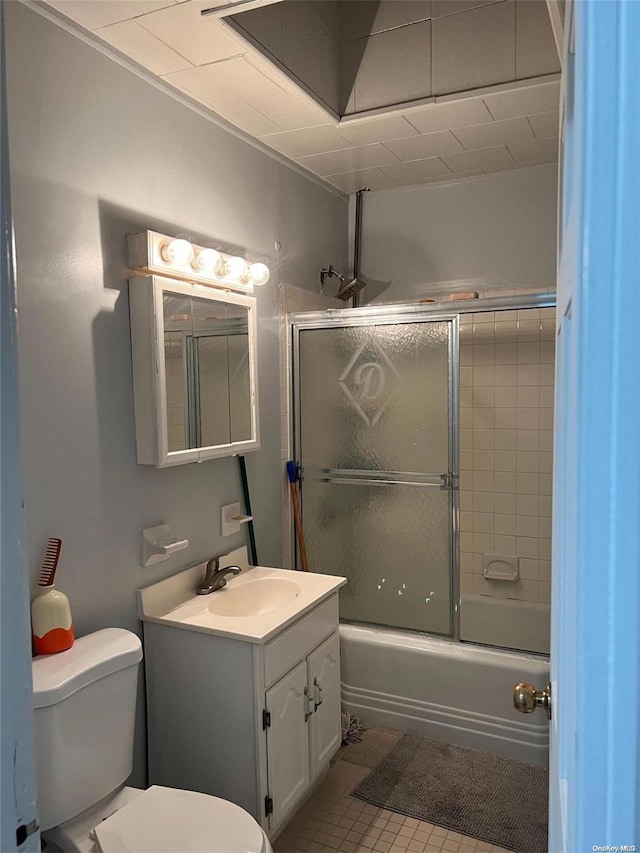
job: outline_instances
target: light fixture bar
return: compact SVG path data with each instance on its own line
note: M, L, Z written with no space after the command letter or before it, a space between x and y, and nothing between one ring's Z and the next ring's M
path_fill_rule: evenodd
M132 269L153 273L220 288L243 292L253 292L254 286L261 286L267 282L270 274L267 266L260 262L252 263L239 256L233 256L208 247L201 246L184 239L176 238L153 231L147 231L139 233L127 235L128 263Z

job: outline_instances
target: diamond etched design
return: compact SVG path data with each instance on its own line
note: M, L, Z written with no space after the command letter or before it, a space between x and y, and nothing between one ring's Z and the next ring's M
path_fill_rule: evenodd
M362 343L339 378L339 383L351 404L369 428L375 426L388 406L400 382L400 376L387 355L377 342L373 340Z

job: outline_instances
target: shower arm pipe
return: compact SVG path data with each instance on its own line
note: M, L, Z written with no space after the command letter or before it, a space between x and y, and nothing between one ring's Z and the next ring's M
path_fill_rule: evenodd
M356 195L355 212L355 224L354 247L354 277L358 278L360 271L361 241L362 235L362 194L371 190L365 187L357 191Z
M356 191L355 214L354 239L354 262L353 273L354 279L358 279L360 275L361 240L362 238L362 197L365 192L370 192L370 188L364 187ZM352 296L353 301L352 303L353 307L359 307L360 303L360 290Z

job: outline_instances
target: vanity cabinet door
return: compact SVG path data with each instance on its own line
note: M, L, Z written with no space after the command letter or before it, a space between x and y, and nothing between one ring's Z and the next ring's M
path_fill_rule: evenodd
M270 829L275 829L297 802L310 783L309 755L309 737L307 715L309 708L307 693L307 662L302 662L266 692L266 709L272 719L267 729L267 758L269 789L269 796L272 800L273 810L269 819Z
M307 657L309 692L314 701L314 712L310 720L310 739L309 743L312 780L327 767L331 758L338 749L341 741L340 653L339 633L336 631Z

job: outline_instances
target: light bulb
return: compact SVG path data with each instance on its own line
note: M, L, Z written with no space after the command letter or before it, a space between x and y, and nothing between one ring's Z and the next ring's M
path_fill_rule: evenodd
M246 277L248 268L247 262L241 257L234 256L228 259L226 263L226 273L230 278L234 278L240 281Z
M262 286L269 280L270 274L269 268L264 263L253 263L249 270L249 275L251 279L256 286Z
M194 264L195 268L204 274L210 275L215 274L219 271L222 265L222 259L220 253L214 249L206 248L199 252L195 259Z
M187 240L181 239L175 239L170 242L161 248L161 255L164 260L175 266L185 266L191 262L194 254L192 245Z

